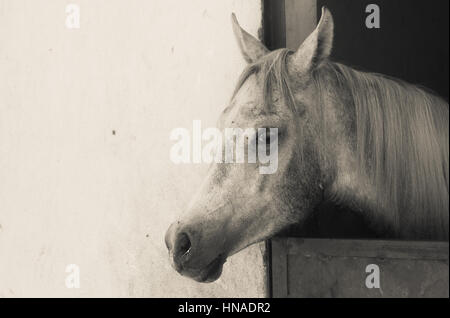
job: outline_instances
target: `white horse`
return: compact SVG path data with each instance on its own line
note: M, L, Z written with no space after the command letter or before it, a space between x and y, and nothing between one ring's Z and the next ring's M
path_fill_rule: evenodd
M243 72L229 106L221 113L220 124L224 127L278 127L278 171L274 174L258 174L258 163L231 164L217 163L212 165L206 180L184 215L169 227L165 238L173 266L180 273L201 282L209 282L218 278L227 257L252 244L269 238L291 224L302 222L324 198L338 201L363 215L379 233L401 238L448 240L449 192L449 116L448 103L423 89L383 75L359 72L346 66L329 61L333 37L333 19L329 11L323 7L319 25L295 52L283 49L270 52L256 39L241 29L233 15L233 28L243 55L249 65ZM265 141L268 147L272 140Z

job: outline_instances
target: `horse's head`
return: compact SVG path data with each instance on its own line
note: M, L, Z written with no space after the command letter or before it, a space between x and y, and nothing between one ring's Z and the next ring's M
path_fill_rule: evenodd
M270 52L256 39L241 28L233 14L232 20L234 32L243 55L249 64L238 85L229 106L223 111L219 122L221 127L238 128L278 128L278 133L262 137L258 135L246 135L245 144L257 144L269 152L274 142L278 148L276 172L262 175L260 167L263 163L213 163L203 185L183 216L168 229L165 239L174 268L182 274L202 282L211 282L219 277L226 258L249 245L271 237L287 226L303 219L321 199L321 180L320 159L314 141L317 131L313 124L314 120L313 110L317 103L312 83L312 71L329 56L332 44L333 22L329 10L323 9L321 19L317 27L296 52L281 50Z

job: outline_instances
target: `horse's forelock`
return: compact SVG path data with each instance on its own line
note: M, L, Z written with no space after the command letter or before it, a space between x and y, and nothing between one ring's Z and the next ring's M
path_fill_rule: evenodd
M279 92L281 97L285 103L292 111L296 112L296 106L291 83L288 75L287 64L287 57L294 52L287 49L280 49L275 51L274 51L256 62L247 66L241 75L232 96L233 99L249 77L255 74L260 74L262 79L261 83L263 86L263 106L268 109L271 109L273 101L272 94L275 90Z

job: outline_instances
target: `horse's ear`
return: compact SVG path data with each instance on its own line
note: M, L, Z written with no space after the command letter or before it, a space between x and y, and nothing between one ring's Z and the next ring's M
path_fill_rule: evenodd
M253 63L268 53L269 51L262 43L244 30L240 26L234 13L231 15L232 21L233 30L239 46L245 60L249 63Z
M319 65L330 56L332 48L334 24L332 15L326 7L322 7L322 16L316 28L307 38L293 55L290 59L289 64L292 73L296 74L303 75L311 71Z

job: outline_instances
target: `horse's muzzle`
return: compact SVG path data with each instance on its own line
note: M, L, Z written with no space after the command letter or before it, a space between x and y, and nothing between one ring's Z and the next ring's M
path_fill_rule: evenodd
M172 267L178 272L184 276L187 276L199 282L211 282L220 277L226 258L223 254L220 254L215 257L208 259L209 258L203 249L199 248L199 243L194 234L186 230L179 222L175 222L168 229L165 236L165 242L169 252L169 256L171 260Z

